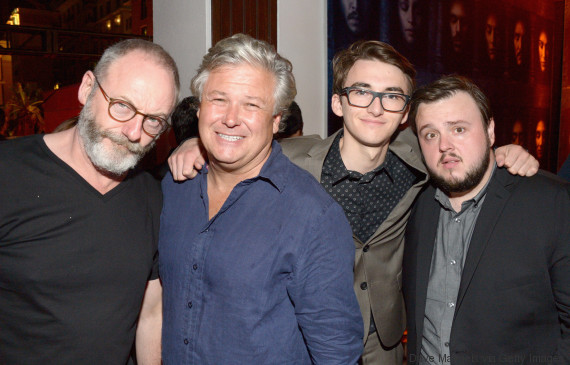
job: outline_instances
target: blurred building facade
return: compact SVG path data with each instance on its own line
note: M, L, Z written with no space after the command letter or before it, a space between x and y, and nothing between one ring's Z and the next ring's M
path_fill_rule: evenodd
M152 0L52 0L47 2L30 1L26 6L11 9L9 15L0 21L0 106L6 113L5 119L10 119L10 105L15 96L14 91L17 84L26 85L28 89L40 89L44 91L44 99L56 98L59 89L63 87L67 90L79 81L85 70L93 68L105 48L121 39L137 37L152 40ZM45 132L50 132L64 114L69 115L69 110L62 114L55 110L46 110ZM47 103L43 106L50 108L61 103ZM0 127L1 133L7 129Z

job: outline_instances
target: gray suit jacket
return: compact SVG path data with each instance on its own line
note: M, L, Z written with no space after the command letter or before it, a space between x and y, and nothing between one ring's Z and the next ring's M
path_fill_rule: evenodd
M416 136L408 129L397 134L388 148L421 177L405 195L366 243L353 236L356 250L355 259L354 287L360 306L365 326L364 339L367 340L370 323L370 313L372 312L381 342L386 347L391 347L397 344L402 337L405 327L405 311L402 293L402 260L405 228L414 200L428 180L428 175L422 160ZM285 139L280 142L284 152L294 163L308 171L320 182L324 161L339 130L338 132L323 140L318 136L310 136Z

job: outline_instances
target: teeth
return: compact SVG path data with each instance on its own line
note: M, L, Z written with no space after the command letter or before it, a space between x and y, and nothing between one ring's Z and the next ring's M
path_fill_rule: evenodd
M229 141L236 141L241 139L244 137L236 136L231 136L219 133L218 134L221 138L226 140Z

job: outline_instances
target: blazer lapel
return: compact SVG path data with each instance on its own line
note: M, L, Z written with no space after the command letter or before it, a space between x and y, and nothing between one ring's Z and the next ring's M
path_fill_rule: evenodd
M495 174L492 176L490 184L474 229L463 270L457 301L456 316L458 307L459 308L477 267L501 214L510 195L506 187L514 182L514 177L504 169L496 168Z
M313 175L319 182L321 181L322 171L325 159L331 147L334 140L337 135L342 130L339 130L332 135L321 141L313 146L308 150L307 155L303 164L304 169Z

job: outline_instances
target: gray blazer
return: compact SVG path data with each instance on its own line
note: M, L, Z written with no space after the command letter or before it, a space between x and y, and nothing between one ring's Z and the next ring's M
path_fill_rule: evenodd
M362 242L354 235L355 253L354 286L364 322L364 340L367 340L370 324L370 314L372 311L381 342L386 347L392 347L400 341L405 328L405 311L402 293L402 262L404 243L404 233L413 202L428 179L427 171L422 161L416 136L408 128L394 137L388 148L405 163L415 171L419 178L372 236L366 242ZM320 182L324 161L339 131L324 140L315 135L281 140L283 151L294 163L308 171Z

